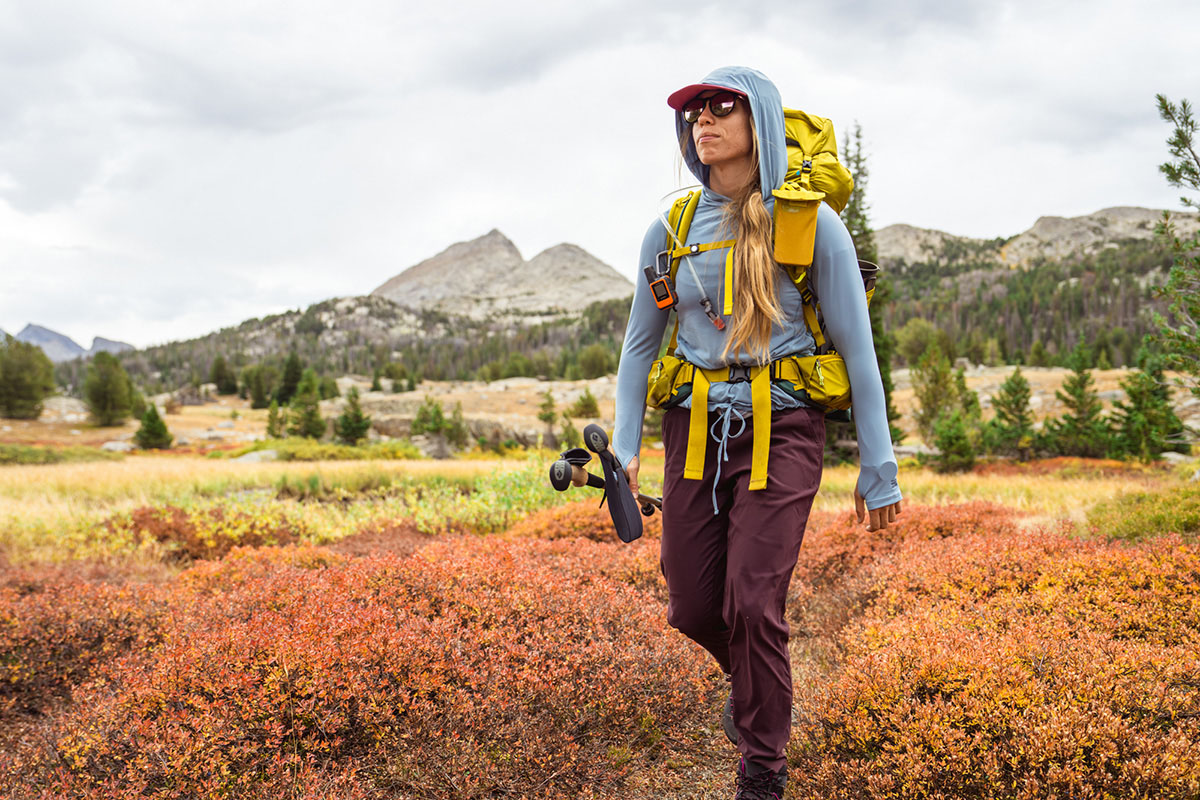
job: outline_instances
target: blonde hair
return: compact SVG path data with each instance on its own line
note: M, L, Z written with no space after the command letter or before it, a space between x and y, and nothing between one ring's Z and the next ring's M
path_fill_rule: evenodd
M730 352L745 348L760 365L770 362L770 341L773 325L782 323L784 318L776 280L778 267L773 257L773 221L762 198L757 130L752 115L748 115L751 133L752 165L745 183L723 210L722 230L737 240L734 255L733 275L734 281L733 317L721 358L726 358ZM690 125L680 133L680 169L692 142Z
M782 322L784 317L780 303L777 281L778 267L773 257L773 220L763 203L757 131L751 115L752 166L746 182L725 208L722 227L734 233L737 243L734 249L733 267L734 291L732 325L728 333L722 357L726 357L730 352L745 348L759 364L769 363L772 326Z

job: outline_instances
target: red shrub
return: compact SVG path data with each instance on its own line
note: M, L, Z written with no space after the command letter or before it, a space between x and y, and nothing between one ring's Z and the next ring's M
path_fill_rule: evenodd
M706 655L666 628L661 604L603 574L622 570L619 548L580 541L537 543L467 540L428 546L415 556L322 561L317 550L240 551L222 563L201 565L184 576L160 646L121 660L78 696L75 710L61 721L55 752L24 768L37 770L64 797L123 797L265 796L264 786L293 785L305 764L358 770L353 780L404 797L568 796L585 785L618 787L634 763L643 762L712 711L715 672Z
M156 587L141 585L124 587L63 576L49 576L26 571L8 573L0 584L0 721L14 713L40 714L52 699L65 696L71 687L90 676L98 666L125 650L149 648L157 639L163 608L162 592Z
M1077 540L1049 533L1018 534L988 531L949 540L905 541L892 558L880 561L868 571L876 602L845 634L846 658L842 669L800 709L791 752L793 773L805 776L802 790L813 794L873 798L942 797L1194 797L1200 793L1200 640L1200 551L1171 537L1140 548Z
M301 524L287 518L256 517L244 512L216 506L188 510L170 505L141 507L107 521L104 526L110 531L128 529L138 541L153 540L167 545L174 557L182 561L221 558L236 546L284 545L297 542L305 531Z
M580 501L535 512L519 521L509 529L508 535L516 537L528 537L548 539L573 538L585 538L601 542L619 542L607 507L598 507L598 494L596 500ZM650 517L643 517L643 537L657 539L662 537L661 514L657 511Z

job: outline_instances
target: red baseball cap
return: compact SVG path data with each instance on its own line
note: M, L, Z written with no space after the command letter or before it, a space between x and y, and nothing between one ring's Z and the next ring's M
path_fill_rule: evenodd
M680 112L686 103L702 92L715 90L732 92L742 97L747 97L744 91L730 87L701 83L686 86L670 94L667 100L668 105L675 110Z

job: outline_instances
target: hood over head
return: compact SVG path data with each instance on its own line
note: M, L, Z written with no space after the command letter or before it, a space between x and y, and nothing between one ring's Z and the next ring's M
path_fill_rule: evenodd
M787 167L787 153L781 97L775 85L759 71L745 67L732 66L719 68L711 72L701 81L673 93L667 102L676 110L676 126L678 138L683 142L683 158L689 169L704 186L708 188L709 168L699 160L687 123L678 109L695 95L712 88L725 88L745 95L748 100L758 139L760 181L764 199L770 199L772 191L783 183Z

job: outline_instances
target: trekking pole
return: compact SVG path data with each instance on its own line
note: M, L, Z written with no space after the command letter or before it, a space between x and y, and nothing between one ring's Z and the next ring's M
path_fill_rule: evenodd
M603 490L606 488L604 479L587 471L577 463L577 453L586 453L581 447L564 452L561 458L552 463L549 473L550 483L558 492L566 491L574 482ZM661 509L661 498L638 493L641 513L645 516L652 516L655 508ZM583 463L587 463L591 456L586 456Z

